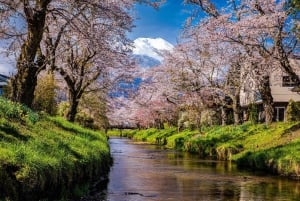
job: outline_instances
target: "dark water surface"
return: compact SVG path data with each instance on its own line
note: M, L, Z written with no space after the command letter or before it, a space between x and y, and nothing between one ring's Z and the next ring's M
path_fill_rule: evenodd
M201 160L196 156L169 150L164 150L152 145L147 145L135 144L128 139L112 138L110 141L111 150L114 160L114 164L111 170L109 178L109 182L106 190L98 194L97 200L114 201L199 201L216 201L221 200L232 201L236 200L243 201L281 201L300 200L300 182L284 179L272 176L261 176L252 172L238 170L233 163L214 161Z

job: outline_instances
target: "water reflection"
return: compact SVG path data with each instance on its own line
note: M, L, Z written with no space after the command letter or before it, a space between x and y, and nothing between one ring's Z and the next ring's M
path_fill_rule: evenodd
M300 196L300 182L286 180L271 176L265 177L246 171L238 171L235 165L231 163L216 161L199 160L196 156L191 155L168 150L163 150L151 145L137 145L126 139L120 139L116 138L110 140L112 154L114 158L114 165L111 170L110 175L110 179L106 191L97 194L92 200L119 201L187 201L220 200L233 201L237 200L242 201L260 200L265 201L272 200L299 200Z

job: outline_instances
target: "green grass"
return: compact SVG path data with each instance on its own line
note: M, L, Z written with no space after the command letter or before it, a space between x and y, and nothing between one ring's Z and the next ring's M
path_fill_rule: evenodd
M68 196L74 196L74 192L81 188L86 188L87 184L107 174L111 163L110 152L106 137L101 133L86 129L57 117L51 117L35 113L25 107L0 98L0 196L0 200L7 198L11 200L18 200L20 197L23 200L35 200L45 198L53 199Z
M176 128L169 128L161 130L153 129L129 131L125 131L131 134L134 140L142 141L157 144L161 144L168 148L196 153L203 158L211 158L221 160L229 160L236 161L239 166L256 169L271 171L277 174L291 177L299 179L300 175L300 126L299 122L288 123L280 122L276 122L270 125L260 124L252 124L249 122L238 126L230 125L222 127L218 126L203 128L201 132L195 131L185 131L177 132ZM163 139L164 143L158 143L157 139Z

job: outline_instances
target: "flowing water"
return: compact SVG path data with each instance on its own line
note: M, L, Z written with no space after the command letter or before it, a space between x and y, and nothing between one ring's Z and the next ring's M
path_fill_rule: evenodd
M196 156L170 150L165 150L153 145L136 144L127 139L117 138L110 139L111 152L114 159L114 163L109 176L109 181L105 190L95 195L93 200L118 201L203 201L216 201L220 200L233 201L237 200L242 201L281 201L300 200L300 182L285 179L272 176L268 176L253 172L238 170L233 163L205 160L201 160Z

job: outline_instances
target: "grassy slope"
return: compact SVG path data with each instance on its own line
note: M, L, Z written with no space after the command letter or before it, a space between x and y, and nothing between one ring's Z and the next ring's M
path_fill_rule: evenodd
M23 200L36 200L40 198L47 197L51 199L55 197L66 196L71 196L80 192L83 186L87 186L87 183L100 176L108 172L111 161L108 144L105 136L100 133L85 129L59 118L45 116L41 116L20 105L15 104L0 98L0 200L8 197L12 200L18 200L21 196Z
M267 126L263 124L253 125L248 123L238 126L227 126L223 127L219 126L203 129L201 133L194 131L183 131L178 133L175 128L170 128L162 130L151 129L138 131L132 131L122 132L133 137L132 139L146 141L152 143L158 143L163 144L168 148L170 148L197 153L204 158L210 157L221 160L232 160L237 162L241 166L250 167L254 169L268 170L280 175L300 178L300 135L300 122L288 123L278 122Z

